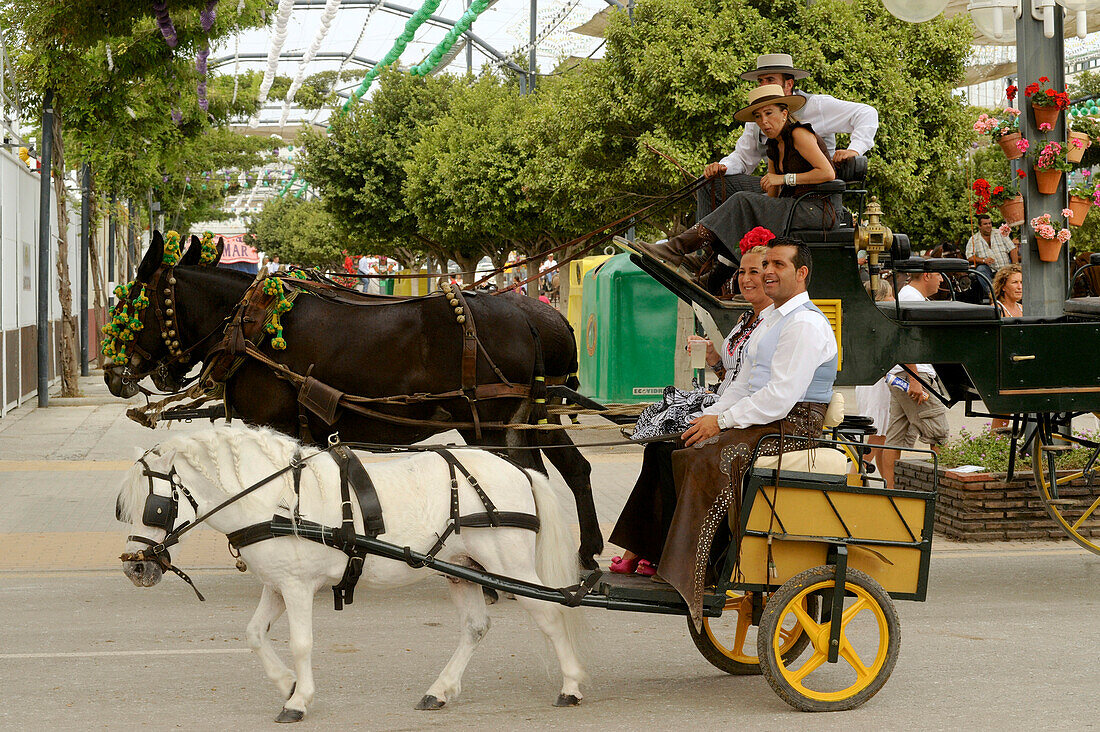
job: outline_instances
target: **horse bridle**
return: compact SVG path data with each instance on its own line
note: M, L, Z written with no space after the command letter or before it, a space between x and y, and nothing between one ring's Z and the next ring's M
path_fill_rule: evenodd
M168 359L158 363L150 353L138 345L136 337L129 345L131 350L154 366L142 372L132 372L128 364L122 368L122 379L124 383L131 383L148 396L159 394L139 385L141 380L156 373L166 376L168 367L178 362L185 365L189 362L193 353L214 336L223 331L230 317L223 319L222 323L205 336L186 348L180 349L178 325L178 302L175 291L175 266L162 264L153 274L148 285L151 291L150 304L154 311L162 340L169 351ZM183 391L199 377L182 377L177 393ZM132 305L138 296L139 288L132 288L123 302ZM163 298L158 297L158 289L162 291Z
M149 489L142 512L142 522L145 526L166 531L166 537L158 542L139 535L129 535L126 540L146 544L150 548L119 555L122 561L147 561L156 563L164 570L173 572L191 586L200 601L206 601L189 576L171 563L169 548L179 542L181 536L205 521L212 515L289 471L294 471L297 477L307 461L319 455L328 454L326 449L304 456L297 452L288 465L265 477L219 504L202 515L198 515L198 504L179 476L173 465L167 473L152 470L144 459L156 449L151 448L137 460L143 467L142 475L147 478ZM173 526L178 514L180 494L184 496L195 510L196 518L177 527ZM154 492L154 479L164 480L170 484L171 496L160 496ZM116 501L116 519L122 522L121 504Z
M159 542L140 535L129 535L126 540L147 545L149 550L141 549L137 552L126 552L119 557L123 561L149 561L158 564L162 570L175 573L191 586L201 602L205 599L189 577L181 570L172 564L168 547L176 541L169 543L169 537L177 537L195 522L186 522L176 529L174 525L178 516L180 495L184 496L198 516L198 503L183 483L173 465L167 473L152 470L145 459L152 449L137 460L143 467L142 474L148 481L148 491L142 511L142 524L150 528L161 529L167 533L165 539ZM164 496L157 494L154 489L154 479L164 480L170 487L170 495ZM116 519L122 522L121 504L116 501Z

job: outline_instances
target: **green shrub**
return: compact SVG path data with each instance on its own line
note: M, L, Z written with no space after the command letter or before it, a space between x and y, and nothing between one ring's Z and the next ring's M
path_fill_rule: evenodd
M952 468L964 465L980 465L991 472L1007 472L1011 442L1010 436L994 433L984 430L972 432L963 427L958 436L948 441L942 448L939 454L939 465L944 468ZM1086 448L1078 448L1068 453L1059 455L1056 466L1060 469L1069 468L1084 468L1093 451ZM1031 470L1030 459L1017 457L1016 470L1026 472ZM1096 442L1100 435L1088 432L1075 432L1076 436Z

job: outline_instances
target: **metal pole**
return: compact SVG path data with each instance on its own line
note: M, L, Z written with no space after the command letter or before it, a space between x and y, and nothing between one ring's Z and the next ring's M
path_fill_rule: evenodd
M48 374L50 350L49 325L51 229L50 224L50 211L52 176L52 142L54 115L53 103L54 95L52 89L46 89L43 102L40 179L39 245L37 268L37 402L39 407L47 407L49 402L48 387Z
M473 31L472 22L466 33L466 46L465 50L467 71L468 74L472 74L473 50L472 42L470 38L470 34ZM466 0L465 6L467 11L470 9L471 0Z
M90 240L91 170L89 163L84 163L81 170L82 174L81 227L80 252L80 330L81 376L89 376L89 364L88 341L89 334L88 313L88 291Z
M536 63L537 7L537 0L530 0L530 7L529 40L530 44L529 59L529 72L528 93L534 93L536 85Z
M1030 0L1023 0L1023 14L1016 22L1018 71L1021 88L1045 75L1050 78L1050 87L1061 91L1064 87L1064 60L1063 15L1059 6L1054 6L1054 37L1046 38L1043 31L1043 21L1033 19ZM1040 316L1054 317L1062 315L1067 289L1068 246L1063 248L1057 263L1040 262L1034 242L1034 232L1025 224L1021 229L1021 262L1024 274L1024 308L1029 317ZM1038 192L1035 174L1030 169L1022 190L1027 216L1033 218L1049 212L1054 219L1060 219L1060 211L1067 206L1067 189L1064 175L1055 194L1043 195ZM1066 140L1065 115L1059 115L1054 129L1048 132L1039 131L1026 99L1022 99L1021 134L1036 146L1042 146L1049 140Z
M112 193L110 199L110 205L108 231L108 253L107 304L111 306L111 299L113 296L113 285L116 280L115 257L117 242L117 221L116 217L117 195Z

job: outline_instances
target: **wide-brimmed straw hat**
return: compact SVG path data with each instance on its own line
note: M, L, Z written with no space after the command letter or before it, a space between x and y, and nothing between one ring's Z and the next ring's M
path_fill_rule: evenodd
M756 81L761 74L768 74L781 73L791 75L795 80L809 77L809 72L793 67L793 60L791 54L766 54L758 56L756 60L756 69L742 74L740 78L750 81Z
M806 102L806 98L799 95L785 95L782 87L778 85L762 85L749 92L748 105L737 111L734 116L736 120L744 122L753 122L753 113L759 108L773 104L785 104L789 112L794 112L802 108Z

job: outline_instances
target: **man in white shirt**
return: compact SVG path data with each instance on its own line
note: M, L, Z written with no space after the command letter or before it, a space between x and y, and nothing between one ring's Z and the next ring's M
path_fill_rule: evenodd
M681 436L685 448L671 451L671 469L659 466L652 481L640 478L628 499L609 540L628 551L615 564L657 562L657 572L685 598L696 626L700 623L706 569L717 527L727 524L730 505L740 505L743 477L751 453L759 442L762 454L778 454L779 440L767 437L782 432L788 451L798 442L820 437L825 410L831 398L839 351L827 319L811 302L805 290L812 266L810 248L802 242L787 237L770 240L764 260L763 287L773 304L761 312L761 321L747 343L742 368L717 403L706 409Z
M935 450L948 438L949 430L945 405L938 399L931 397L920 382L898 364L889 374L908 381L907 391L891 385L889 423L885 441L887 445L915 446L918 436ZM898 292L897 299L900 303L925 301L939 289L942 277L939 273L923 273L912 276L909 283ZM900 456L900 450L882 450L881 474L888 487L894 487L894 464ZM926 382L931 383L936 379L936 372L930 364L910 364L904 366L920 375Z
M1019 262L1019 249L1009 238L993 227L992 220L988 214L979 214L977 217L978 231L967 241L965 253L970 264L989 278L990 282L997 271L1006 266ZM983 289L989 289L983 281Z
M760 313L761 322L745 347L745 365L719 400L704 410L683 435L684 445L689 447L728 429L743 429L784 419L799 402L814 401L827 405L831 398L838 351L834 334L827 319L810 301L806 289L810 271L809 248L795 240L776 238L769 242L764 261L764 291L774 302ZM815 380L827 379L828 384L815 384ZM831 372L826 371L831 361Z
M267 273L270 275L274 275L278 273L280 269L280 260L279 256L274 256L267 265Z
M758 57L756 69L741 75L742 80L755 81L758 86L773 84L782 86L785 94L807 97L806 104L797 114L799 120L810 125L823 140L834 163L865 154L873 146L879 123L877 110L866 104L841 100L826 94L809 94L795 88L795 82L809 76L809 72L793 67L793 58L788 54L766 54ZM762 193L758 178L751 175L765 156L767 138L753 121L746 124L734 151L716 163L707 164L703 176L712 180L724 178L724 194L742 190ZM697 220L702 219L724 201L723 186L712 184L699 190L697 197ZM850 142L847 149L836 150L836 133L850 133Z

